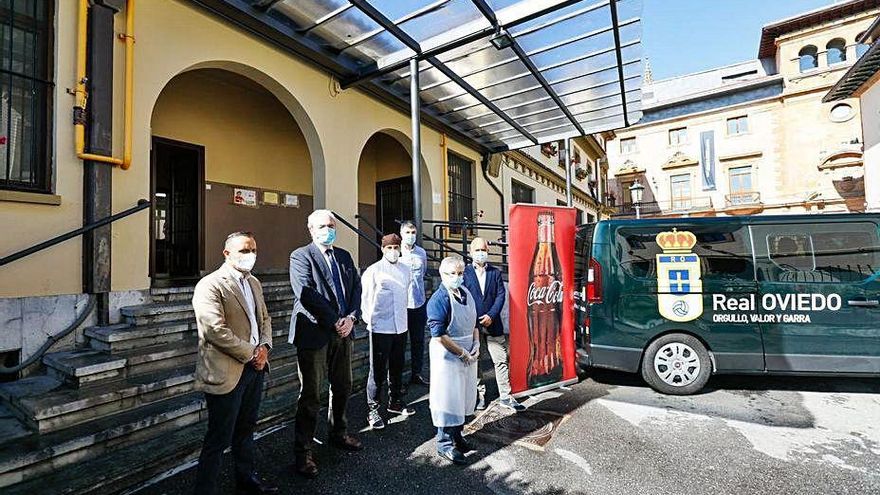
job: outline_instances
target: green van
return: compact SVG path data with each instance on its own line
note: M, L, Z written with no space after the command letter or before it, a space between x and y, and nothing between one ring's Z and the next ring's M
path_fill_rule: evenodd
M578 360L581 365L640 373L651 387L666 394L687 395L701 390L712 373L757 374L813 374L880 375L880 214L851 214L621 220L602 221L577 228L576 249Z

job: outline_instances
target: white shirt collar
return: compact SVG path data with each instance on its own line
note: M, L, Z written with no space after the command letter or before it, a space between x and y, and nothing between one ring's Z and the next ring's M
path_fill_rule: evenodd
M333 249L333 245L324 245L319 243L315 241L313 241L313 243L318 249L321 253L326 255L326 252L329 248L331 250Z
M226 262L225 265L228 271L237 281L241 282L246 279L248 274L240 271L233 267L230 263Z

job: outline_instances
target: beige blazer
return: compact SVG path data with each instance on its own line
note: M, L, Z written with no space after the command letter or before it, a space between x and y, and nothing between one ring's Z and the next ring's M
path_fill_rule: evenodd
M195 377L195 388L211 394L227 394L235 388L245 366L253 357L256 346L250 343L250 324L246 309L245 298L233 274L234 269L225 264L217 270L202 278L196 286L192 302L196 317L199 341ZM256 310L256 319L259 329L259 345L268 345L271 349L272 337L271 319L266 307L260 282L253 275L248 275L247 280L253 292Z

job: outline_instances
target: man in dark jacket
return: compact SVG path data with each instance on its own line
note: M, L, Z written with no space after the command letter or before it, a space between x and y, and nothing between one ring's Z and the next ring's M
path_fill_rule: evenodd
M328 210L316 210L308 218L308 226L313 242L294 251L290 257L290 279L294 296L294 305L290 325L289 342L297 346L298 368L301 388L295 421L295 437L296 473L311 478L317 477L318 471L312 452L325 369L330 380L329 443L344 450L357 451L362 449L361 442L347 432L346 407L352 388L352 372L351 363L353 326L360 316L361 283L350 254L342 248L332 246L336 238L336 223L334 215Z
M488 263L488 244L485 239L477 237L470 243L470 253L473 263L467 266L464 273L464 285L474 298L478 316L478 326L481 337L481 348L487 349L495 368L495 376L499 391L499 402L502 406L518 411L526 409L511 396L508 366L508 341L501 318L501 312L505 302L506 292L501 271ZM485 385L480 384L477 409L485 409Z

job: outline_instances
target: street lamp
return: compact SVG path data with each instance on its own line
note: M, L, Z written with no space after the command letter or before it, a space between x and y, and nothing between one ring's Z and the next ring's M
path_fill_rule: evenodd
M640 203L642 202L645 186L641 185L637 179L629 188L629 189L636 214L636 219L640 219Z

